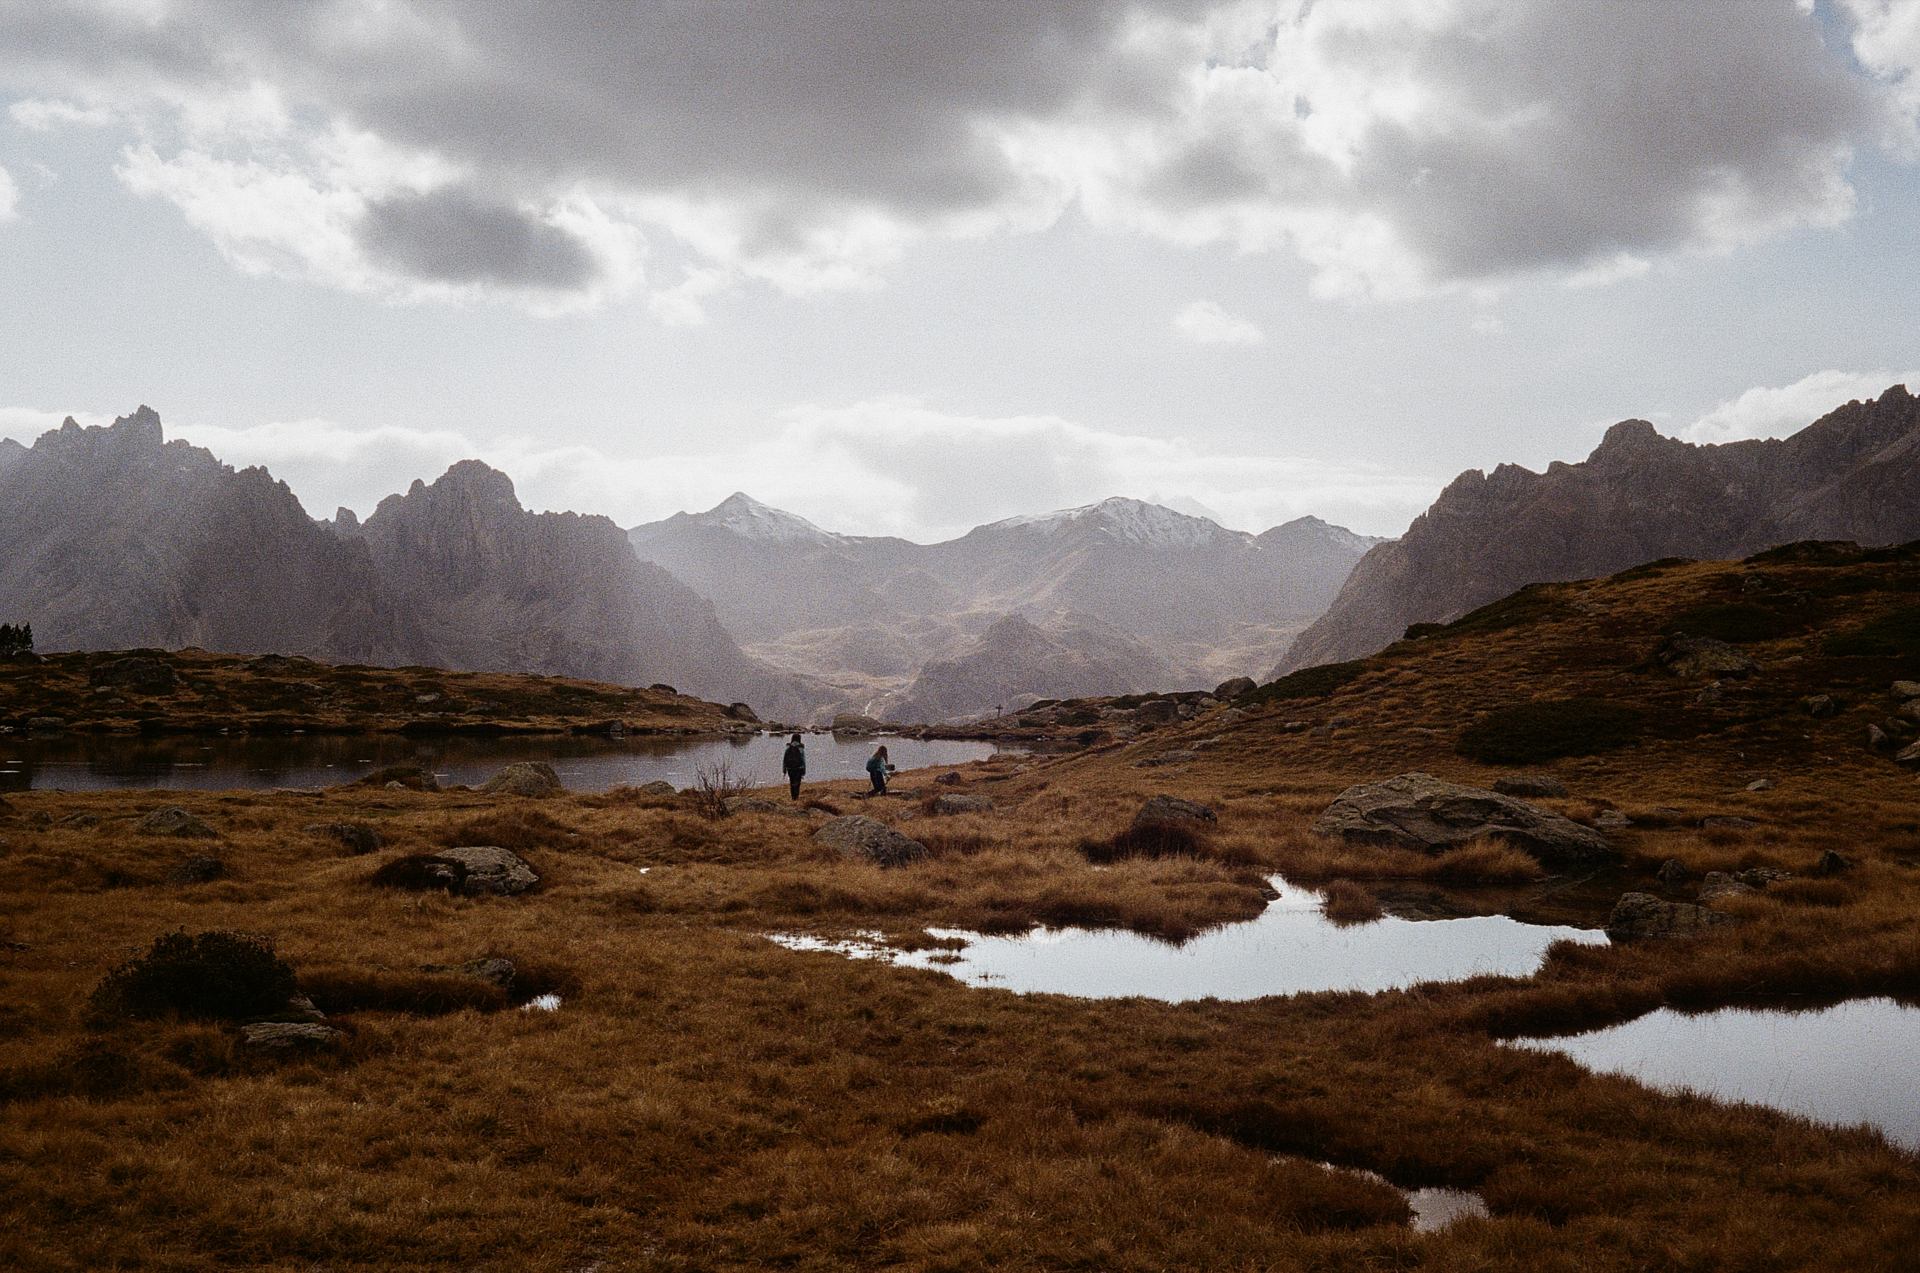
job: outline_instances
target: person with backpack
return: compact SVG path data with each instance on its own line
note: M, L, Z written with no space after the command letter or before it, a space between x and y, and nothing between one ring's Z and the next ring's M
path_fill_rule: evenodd
M885 795L888 774L894 770L888 761L888 753L885 745L880 745L865 766L873 786L868 796Z
M796 802L799 798L802 781L806 772L806 757L802 736L794 732L783 753L782 768L789 782L791 797Z

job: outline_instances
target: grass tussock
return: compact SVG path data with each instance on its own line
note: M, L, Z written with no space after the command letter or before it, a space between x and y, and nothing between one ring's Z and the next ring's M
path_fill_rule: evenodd
M272 1014L284 1008L295 987L293 969L275 954L270 940L235 932L211 931L191 935L179 930L156 938L149 950L110 971L91 995L91 1008L101 1017L140 1020L172 1015L190 1019L237 1020Z
M1350 880L1334 880L1323 889L1323 913L1329 921L1338 925L1358 925L1372 922L1384 916L1385 910L1378 898L1361 885Z
M1644 725L1643 714L1632 706L1590 698L1542 700L1500 708L1485 714L1461 733L1456 747L1460 754L1476 761L1495 764L1528 764L1564 757L1590 755L1631 745L1639 739Z
M579 838L576 830L540 808L523 804L514 804L465 818L437 832L436 841L446 847L473 846L497 846L521 855L542 850L567 847Z

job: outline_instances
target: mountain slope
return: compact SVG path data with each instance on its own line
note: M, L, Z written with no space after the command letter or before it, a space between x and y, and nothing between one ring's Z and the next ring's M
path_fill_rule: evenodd
M1092 697L1142 692L1164 684L1172 672L1167 662L1142 643L1083 617L1071 618L1052 630L1044 630L1019 615L1009 615L992 624L972 647L955 658L928 661L905 692L879 709L884 718L935 723L992 715L1044 697Z
M1298 638L1278 671L1362 656L1394 640L1412 623L1447 621L1531 582L1592 577L1661 557L1734 558L1798 538L1844 539L1879 545L1920 536L1920 404L1900 385L1871 402L1850 402L1791 437L1700 446L1661 436L1645 420L1617 423L1585 462L1554 463L1543 474L1504 464L1488 475L1472 469L1457 478L1399 540L1376 547L1358 564L1328 611Z

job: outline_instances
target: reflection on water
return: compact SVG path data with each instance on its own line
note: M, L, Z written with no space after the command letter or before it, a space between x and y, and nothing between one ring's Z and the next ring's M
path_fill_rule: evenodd
M304 735L289 737L182 738L71 737L42 739L0 738L0 791L141 788L218 790L239 788L320 787L350 781L380 766L417 763L435 772L443 785L482 783L507 762L537 760L552 764L569 790L592 793L661 779L682 788L693 784L696 767L722 761L757 786L781 781L780 759L786 736L754 735L728 738L611 740L556 737L415 739L397 735ZM877 743L875 739L807 735L808 781L864 777L863 765ZM891 761L900 769L953 765L989 757L997 750L990 742L885 738Z
M1875 997L1804 1012L1729 1009L1691 1016L1664 1008L1620 1025L1572 1037L1514 1041L1517 1046L1561 1052L1593 1070L1628 1076L1657 1087L1691 1090L1720 1100L1756 1103L1835 1125L1871 1124L1904 1148L1920 1152L1920 1010Z
M864 940L835 942L799 935L774 935L772 939L791 948L887 959L904 966L935 969L973 985L1092 998L1139 996L1175 1002L1204 998L1236 1000L1323 990L1376 991L1487 974L1524 976L1536 971L1547 947L1558 939L1604 945L1604 933L1566 926L1532 925L1502 915L1421 921L1389 917L1362 925L1337 926L1321 914L1321 894L1272 878L1281 895L1257 919L1214 929L1179 946L1120 930L1043 929L1008 937L932 928L931 935L963 943L951 950L901 952Z

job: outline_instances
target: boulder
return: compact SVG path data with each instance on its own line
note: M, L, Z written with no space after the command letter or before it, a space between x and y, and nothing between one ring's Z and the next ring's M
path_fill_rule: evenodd
M1905 765L1920 765L1920 742L1915 742L1898 751L1894 758L1896 762Z
M836 818L823 825L815 836L816 840L837 850L845 857L863 860L886 867L907 865L925 858L928 851L924 845L896 831L879 821L862 815L849 815Z
M934 815L945 816L991 812L994 807L992 800L984 795L942 793L935 796L929 809Z
M1759 891L1756 887L1744 882L1725 872L1708 872L1704 878L1698 894L1698 901L1705 903L1729 897L1752 895Z
M1239 698L1254 691L1258 686L1252 677L1240 676L1225 680L1214 689L1213 696L1218 699L1231 700Z
M334 840L356 856L372 852L381 847L383 839L373 827L364 823L340 821L308 824L302 829L307 833Z
M638 787L637 791L642 794L652 796L671 796L677 794L677 790L672 783L662 780L652 780Z
M1746 785L1745 790L1752 793L1764 792L1773 789L1776 784L1772 778L1762 777Z
M1729 643L1714 638L1692 637L1677 633L1664 639L1655 652L1655 661L1678 677L1745 677L1758 669L1758 664Z
M284 1053L325 1048L337 1045L345 1037L340 1030L315 1022L263 1022L241 1026L242 1044L252 1050Z
M455 864L464 871L458 885L458 891L471 896L484 895L515 895L525 892L539 882L539 877L525 861L507 849L495 846L462 846L443 850L434 857Z
M1845 873L1853 868L1853 860L1838 852L1830 849L1823 852L1817 861L1812 873L1821 877L1829 877Z
M170 868L163 877L165 883L172 885L184 885L210 882L224 877L227 873L224 864L219 858L205 855L196 855Z
M1596 814L1593 819L1593 826L1600 831L1625 829L1634 825L1632 819L1622 811L1615 809L1605 809Z
M1210 829L1218 820L1215 811L1203 804L1162 794L1148 798L1135 814L1132 824L1135 828L1155 825L1184 824L1194 830Z
M1920 698L1920 681L1908 680L1897 680L1890 686L1890 694L1897 700L1903 701Z
M1664 886L1671 888L1676 886L1690 878L1691 872L1676 859L1670 858L1663 862L1656 872L1656 876Z
M725 811L728 815L756 813L778 816L805 818L809 815L805 807L789 800L776 800L758 796L741 796L727 799L722 803Z
M1878 751L1886 749L1890 742L1889 736L1879 725L1869 724L1866 729L1866 745L1872 750Z
M187 838L213 838L218 834L210 825L180 807L165 807L148 813L136 823L136 830L147 834L164 835Z
M552 767L546 762L515 762L504 767L485 783L481 789L485 793L532 797L544 797L562 793L564 788Z
M1358 784L1341 793L1314 824L1315 832L1354 841L1437 853L1490 834L1508 839L1547 865L1560 865L1609 860L1616 856L1603 834L1513 797L1444 781L1415 771L1382 781Z
M955 771L950 771L937 776L934 780L937 784L946 785L958 785L964 781L962 775Z
M1801 707L1808 715L1817 719L1830 718L1839 712L1839 705L1836 699L1828 694L1820 694L1801 698Z
M1135 720L1140 723L1147 724L1167 723L1179 718L1179 704L1173 700L1162 699L1146 701L1140 704L1135 711Z
M1732 922L1732 917L1696 904L1669 902L1647 893L1629 892L1619 899L1610 916L1606 929L1610 941L1625 943L1638 940L1689 937L1715 926Z
M89 670L89 684L95 687L121 690L144 694L171 694L178 686L178 677L172 665L163 659L149 656L127 656L97 664Z
M1497 793L1512 796L1530 798L1555 798L1568 796L1569 791L1564 782L1550 775L1541 773L1515 773L1501 776L1494 781L1491 788Z

